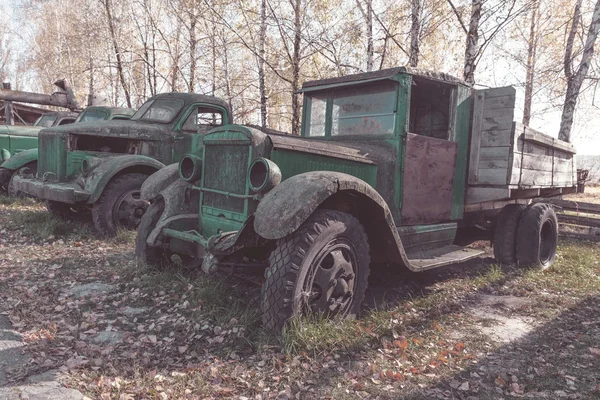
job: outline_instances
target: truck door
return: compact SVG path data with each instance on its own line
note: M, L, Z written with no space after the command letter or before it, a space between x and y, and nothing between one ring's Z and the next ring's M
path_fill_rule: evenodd
M468 116L463 116L465 104L461 101L461 118L466 118L467 124L456 124L457 108L460 99L464 100L466 89L451 84L414 76L410 94L410 105L408 129L405 140L404 154L403 189L401 219L401 225L413 225L434 224L454 220L462 217L466 168L466 155L468 135ZM462 190L462 195L456 194Z

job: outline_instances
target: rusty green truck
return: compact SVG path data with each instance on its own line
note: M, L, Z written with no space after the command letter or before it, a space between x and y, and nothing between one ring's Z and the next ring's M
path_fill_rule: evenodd
M118 107L100 106L91 106L84 109L81 113L58 111L45 113L38 119L32 127L24 127L8 126L0 127L0 151L4 152L4 156L0 158L0 194L6 194L16 197L17 193L11 182L12 179L21 168L29 168L29 173L34 175L37 171L38 149L38 134L41 129L66 125L74 123L100 121L123 120L131 118L136 110ZM6 137L2 132L2 128L6 129ZM2 148L5 143L7 148Z
M371 265L387 265L419 272L465 261L480 255L483 251L465 246L475 240L493 240L495 256L499 262L548 267L555 259L558 225L553 209L545 204L528 205L525 199L574 192L576 181L572 146L514 122L515 88L509 87L477 91L449 75L406 68L391 69L305 83L301 138L275 134L240 125L222 126L205 135L201 151L185 156L179 163L180 179L165 187L160 176L151 177L142 188L142 198L152 202L139 227L135 250L139 263L157 266L174 261L201 266L207 272L223 266L241 268L262 267L266 271L262 294L263 323L268 330L280 330L291 316L312 312L341 317L356 315L363 299Z
M185 93L164 93L151 98L142 105L129 120L79 122L67 126L42 130L39 134L39 151L36 171L26 168L21 169L12 179L13 190L44 200L49 211L62 217L68 217L75 213L91 212L95 228L100 234L114 235L119 227L135 228L149 203L138 198L140 187L147 177L169 164L177 163L183 155L202 145L202 137L208 130L223 124L231 123L231 112L227 103L214 97Z

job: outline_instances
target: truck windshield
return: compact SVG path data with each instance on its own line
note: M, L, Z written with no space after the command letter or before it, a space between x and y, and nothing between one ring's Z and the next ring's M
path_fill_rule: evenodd
M143 104L133 116L131 120L138 120L162 123L170 123L184 106L184 102L180 100L170 99L157 99L153 100L150 100Z
M393 81L382 81L378 82L334 90L326 94L316 94L309 97L310 111L306 135L312 137L335 136L376 135L390 135L394 133L395 125L395 117L397 105L397 83ZM327 118L331 118L331 124L326 124Z
M93 121L102 120L106 119L108 113L104 110L98 109L88 109L86 110L85 110L80 114L75 122L88 122Z
M57 116L49 114L45 114L47 115L43 115L35 122L34 126L48 127L52 127L57 118Z

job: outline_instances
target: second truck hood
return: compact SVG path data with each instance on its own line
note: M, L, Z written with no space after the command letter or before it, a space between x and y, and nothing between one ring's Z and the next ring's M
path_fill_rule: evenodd
M98 121L92 122L71 124L53 128L46 128L40 132L46 135L58 132L71 134L95 136L106 137L113 137L133 139L137 139L147 141L157 141L164 140L170 137L170 125L151 124L137 121L123 120L118 120L114 121Z

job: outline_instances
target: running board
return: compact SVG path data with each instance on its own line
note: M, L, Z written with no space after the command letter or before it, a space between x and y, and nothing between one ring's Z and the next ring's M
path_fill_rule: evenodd
M449 245L444 247L413 253L409 255L409 260L411 265L411 269L415 271L422 271L458 263L464 262L477 257L484 253L485 251L453 245Z

